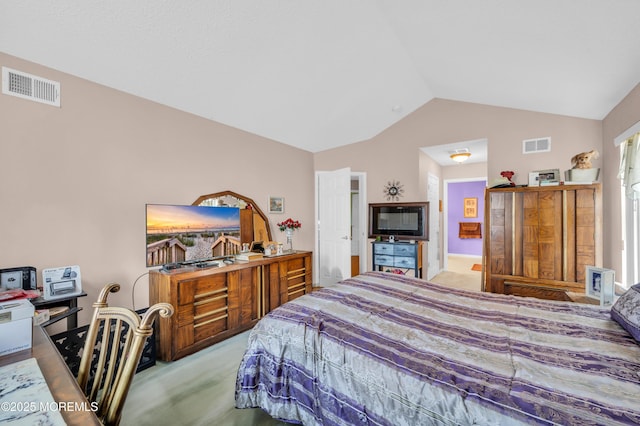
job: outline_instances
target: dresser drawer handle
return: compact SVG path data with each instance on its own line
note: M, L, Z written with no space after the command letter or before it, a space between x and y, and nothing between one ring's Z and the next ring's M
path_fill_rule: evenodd
M194 316L194 320L196 320L209 316L217 314L221 312L223 312L227 311L227 307L226 306L210 311L206 312L196 316Z
M204 293L198 294L195 295L194 298L197 299L206 297L223 292L225 292L229 289L226 287L219 289Z
M228 313L223 315L216 318L211 319L207 321L194 325L194 328L197 328L205 325L228 317Z
M203 305L204 304L219 300L227 298L228 297L227 293L216 297L213 297L195 302L192 304L195 306Z
M298 278L303 277L307 274L303 272L303 273L293 276L287 276L288 281L289 280L292 280Z

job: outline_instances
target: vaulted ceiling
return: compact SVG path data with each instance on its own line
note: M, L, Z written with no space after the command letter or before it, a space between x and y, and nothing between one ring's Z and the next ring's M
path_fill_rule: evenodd
M0 4L0 51L5 53L312 152L369 139L436 97L601 120L640 80L640 0L282 0L59 0L55 1L3 0Z

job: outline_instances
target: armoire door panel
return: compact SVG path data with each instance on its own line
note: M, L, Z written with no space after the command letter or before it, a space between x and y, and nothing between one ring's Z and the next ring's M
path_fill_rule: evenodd
M513 201L509 208L512 213L512 216L509 222L508 233L507 235L511 242L508 252L508 256L510 260L511 270L511 274L516 275L523 275L524 268L523 261L523 246L525 239L523 234L524 224L524 197L522 193L512 193L510 199Z
M557 237L556 232L557 226L553 225L541 225L539 228L538 241L541 243L559 243L556 237Z
M522 227L521 232L523 239L523 244L538 244L539 238L539 231L537 225L531 226L526 225Z
M498 245L499 245L503 246L505 241L505 230L504 226L491 226L490 231L490 237L492 241Z
M596 204L596 200L595 189L584 189L582 190L576 190L576 206L579 208L585 208L593 210Z
M584 288L585 267L589 265L601 267L602 259L602 208L600 184L585 185L567 185L535 187L489 188L486 193L486 226L490 231L485 245L488 267L485 273L485 290L499 292L516 289L519 294L547 298L556 298L554 292L579 291ZM545 286L549 291L533 291ZM500 280L505 281L505 285L499 284ZM494 274L501 277L494 279ZM513 282L520 283L514 287Z
M496 209L492 210L492 216L493 218L492 223L492 227L496 227L503 228L505 224L505 211L503 210L494 210Z
M576 191L565 191L564 195L565 199L564 211L563 246L563 281L575 282L577 280L576 275L576 256L577 252L576 245Z
M504 211L504 207L505 193L491 193L490 195L489 193L490 200L490 204L492 208L499 212L500 211Z
M584 227L576 226L575 230L576 246L576 252L581 253L589 252L593 252L595 246L595 242L594 227Z
M581 227L588 227L593 228L595 224L596 219L593 214L593 209L583 208L576 208L576 226Z
M538 207L538 194L536 193L524 193L523 196L523 205L524 209L533 209L537 211Z
M559 270L556 261L560 253L556 249L556 245L552 243L539 243L539 271L538 278L547 279L561 279L561 270Z
M490 261L490 267L494 272L496 274L506 274L506 272L504 268L504 259L500 258L492 258Z
M523 225L526 226L535 226L537 227L539 223L539 211L537 208L525 207L523 210L523 218L524 216Z

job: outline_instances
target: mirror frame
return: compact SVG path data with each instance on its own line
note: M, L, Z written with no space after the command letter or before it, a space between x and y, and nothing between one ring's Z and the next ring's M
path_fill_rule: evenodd
M252 210L258 214L265 222L267 233L270 241L272 240L271 229L270 225L269 220L262 210L258 206L252 199L236 193L232 191L229 190L200 196L197 200L192 203L192 205L199 205L203 202L210 199L215 199L230 196L238 199L244 201L247 205L251 205Z

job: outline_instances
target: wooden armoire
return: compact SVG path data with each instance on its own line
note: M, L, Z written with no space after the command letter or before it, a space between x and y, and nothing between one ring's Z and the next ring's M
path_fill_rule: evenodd
M602 197L600 184L531 187L489 188L485 194L485 268L484 291L559 300L572 300L571 294L584 293L586 266L602 267Z

